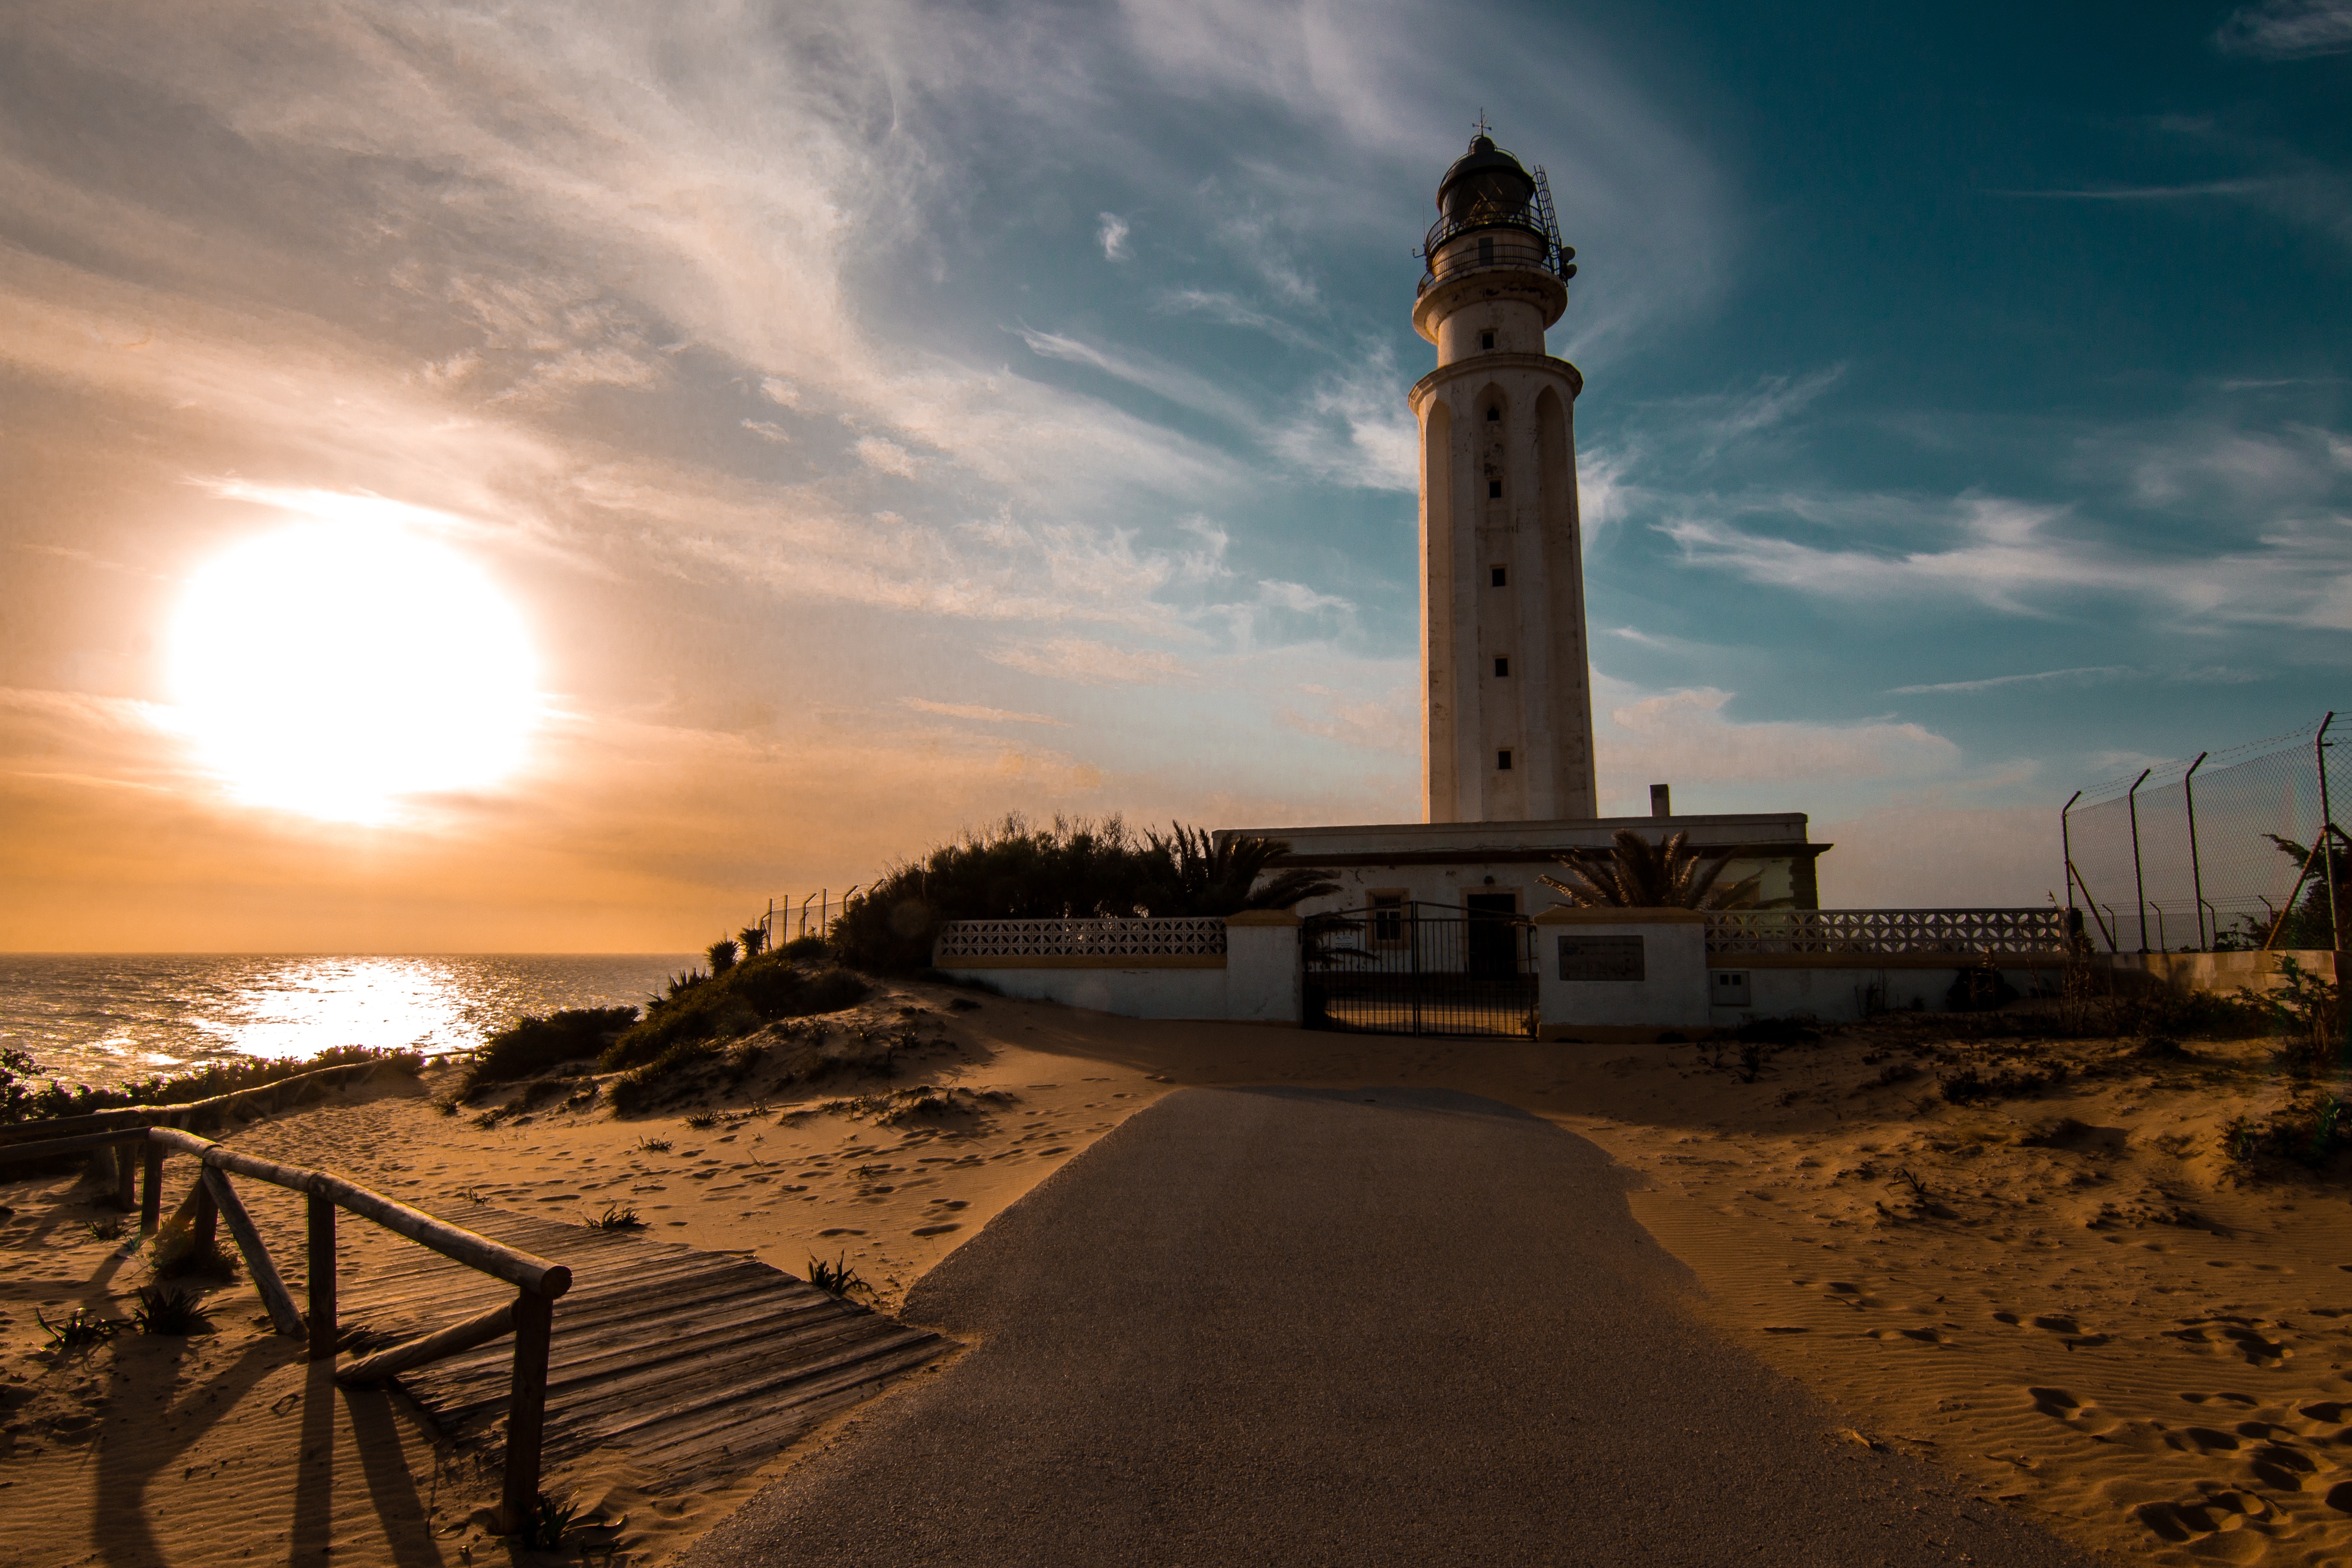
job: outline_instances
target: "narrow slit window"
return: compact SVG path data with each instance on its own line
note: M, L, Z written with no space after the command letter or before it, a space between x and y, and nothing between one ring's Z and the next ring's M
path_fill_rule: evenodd
M1500 422L1499 406L1488 408L1486 414L1486 422Z
M1500 499L1503 494L1503 488L1502 481L1498 479L1489 479L1488 484L1488 499Z
M1481 266L1492 265L1495 261L1496 250L1494 239L1490 237L1483 237L1478 241L1478 259Z
M1490 585L1496 587L1503 587L1507 585L1507 574L1506 567L1497 565L1490 568Z
M1481 331L1479 344L1481 350L1491 351L1496 347L1496 335L1492 331Z
M1509 674L1509 659L1506 657L1498 657L1494 659L1494 675L1498 678L1507 678Z
M1511 751L1507 749L1497 751L1496 757L1496 771L1511 771L1513 763Z

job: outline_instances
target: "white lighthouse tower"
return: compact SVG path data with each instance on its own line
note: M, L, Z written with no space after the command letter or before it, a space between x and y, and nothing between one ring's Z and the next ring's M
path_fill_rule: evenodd
M1545 353L1545 331L1564 314L1574 251L1562 245L1541 170L1533 174L1481 132L1439 184L1439 219L1428 232L1413 324L1438 350L1438 364L1409 394L1422 432L1421 550L1424 820L1433 823L1573 821L1598 816L1573 423L1582 376L1573 365Z

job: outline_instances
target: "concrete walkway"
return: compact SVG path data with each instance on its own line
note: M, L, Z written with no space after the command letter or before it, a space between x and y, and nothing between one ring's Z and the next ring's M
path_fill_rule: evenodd
M887 1398L708 1536L687 1560L699 1568L760 1564L955 1565L1467 1564L2072 1564L2088 1561L1914 1461L1832 1439L1842 1421L1686 1314L1687 1277L1629 1216L1620 1173L1593 1145L1493 1100L1433 1091L1181 1090L1131 1120L1005 1213L923 1279L901 1316L974 1344L943 1374Z

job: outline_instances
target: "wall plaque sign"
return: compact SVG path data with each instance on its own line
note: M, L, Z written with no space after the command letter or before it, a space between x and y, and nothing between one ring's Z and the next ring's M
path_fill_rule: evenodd
M1642 982L1646 978L1643 936L1635 935L1561 936L1558 942L1559 979L1573 982Z

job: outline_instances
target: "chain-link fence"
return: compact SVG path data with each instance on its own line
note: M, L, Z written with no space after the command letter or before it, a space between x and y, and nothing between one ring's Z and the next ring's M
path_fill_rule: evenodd
M2336 947L2336 922L2352 929L2352 847L2333 823L2333 811L2352 808L2352 763L2334 760L2352 735L2337 738L2331 713L2313 726L2228 751L2161 764L2080 791L2062 814L2069 872L2068 904L2083 911L2085 933L2098 949L2116 952ZM2336 847L2313 858L2314 846Z

